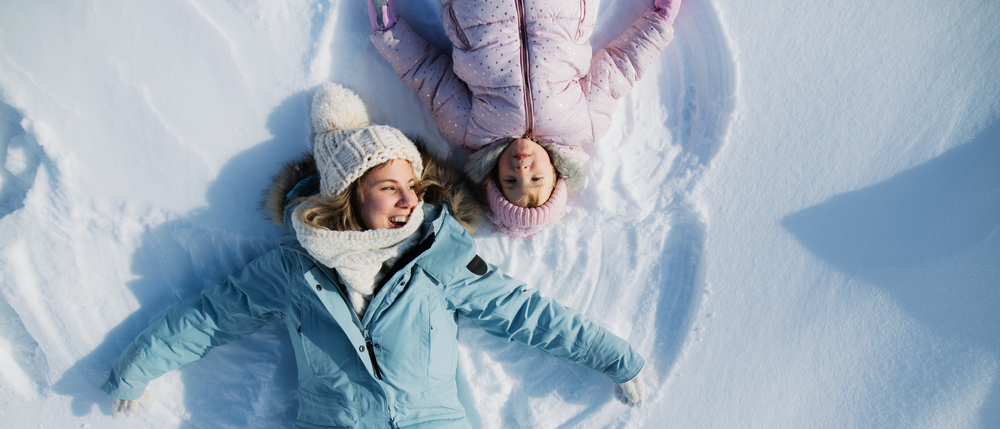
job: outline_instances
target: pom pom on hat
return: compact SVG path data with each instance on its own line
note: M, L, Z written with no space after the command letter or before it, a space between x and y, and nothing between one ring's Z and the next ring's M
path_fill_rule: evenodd
M314 95L312 103L312 125L316 134L346 129L363 127L371 124L369 112L363 100L355 92L334 83L325 82Z
M415 145L398 129L388 126L371 124L369 113L362 99L355 92L334 83L324 83L314 95L312 105L312 121L315 133L314 156L320 175L320 195L330 197L337 196L370 169L393 159L402 159L410 162L415 178L420 178L423 170L421 155Z
M515 239L524 239L532 237L539 231L555 223L565 214L567 205L568 189L565 179L559 179L552 193L547 201L540 206L532 208L525 208L517 206L507 201L493 180L488 181L487 188L487 197L490 208L488 217L500 233Z

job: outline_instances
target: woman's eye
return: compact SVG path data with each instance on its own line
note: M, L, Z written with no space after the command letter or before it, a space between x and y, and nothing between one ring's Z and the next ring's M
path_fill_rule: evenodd
M514 179L504 179L504 183L509 184L513 184L517 181Z

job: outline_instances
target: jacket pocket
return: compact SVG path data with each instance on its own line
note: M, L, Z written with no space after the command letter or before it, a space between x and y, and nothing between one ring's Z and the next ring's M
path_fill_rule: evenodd
M335 378L345 373L353 375L361 371L359 359L350 339L343 330L329 314L317 311L308 303L304 303L298 333L302 346L304 357L314 375L321 378Z
M457 328L456 313L449 312L441 310L431 312L429 319L428 334L429 339L428 370L429 385L434 386L447 382L455 377L457 369L456 364Z
M399 426L404 427L412 425L420 425L420 427L469 427L464 408L458 399L457 384L453 379L446 383L415 395L402 395L399 399L401 406L397 422Z
M299 408L296 425L297 428L344 428L358 426L359 414L353 407L357 404L350 404L343 398L332 398L319 395L300 389L298 391Z

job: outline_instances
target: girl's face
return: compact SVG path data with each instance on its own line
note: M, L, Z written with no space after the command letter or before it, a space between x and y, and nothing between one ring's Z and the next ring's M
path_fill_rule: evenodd
M362 182L361 187L363 202L360 215L363 226L367 229L400 228L408 222L411 214L419 201L414 189L415 183L412 168L409 162L401 159L394 159L374 168Z
M551 194L556 180L555 171L548 154L540 145L528 139L521 138L515 140L501 153L498 165L498 185L505 198L511 203L524 208L527 204L526 196L530 194L535 196L539 205L547 201Z

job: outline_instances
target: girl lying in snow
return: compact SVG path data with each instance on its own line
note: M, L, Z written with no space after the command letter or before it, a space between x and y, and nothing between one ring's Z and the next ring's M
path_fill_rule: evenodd
M341 427L470 428L457 394L457 314L465 316L491 334L527 345L606 374L617 384L616 397L626 404L641 405L644 391L639 375L645 361L628 343L572 310L510 278L477 256L475 242L467 230L479 212L461 175L421 153L413 143L394 127L371 125L365 105L355 93L337 85L325 84L314 96L312 108L316 137L313 157L288 166L271 187L265 204L275 222L285 226L278 247L250 263L243 271L185 301L142 332L121 355L101 388L114 398L114 414L131 413L150 380L205 355L212 348L252 334L276 314L284 318L293 345L298 372L298 428Z
M557 220L565 213L567 196L583 189L586 178L583 170L589 158L582 148L604 135L618 99L627 93L673 37L672 25L681 0L655 0L627 31L594 55L589 40L595 24L598 2L582 0L443 0L442 20L448 36L454 46L450 57L432 46L395 15L394 0L367 0L373 32L370 39L403 81L416 92L430 109L437 127L453 144L473 151L464 169L472 179L486 188L490 219L500 232L513 237L528 237Z

